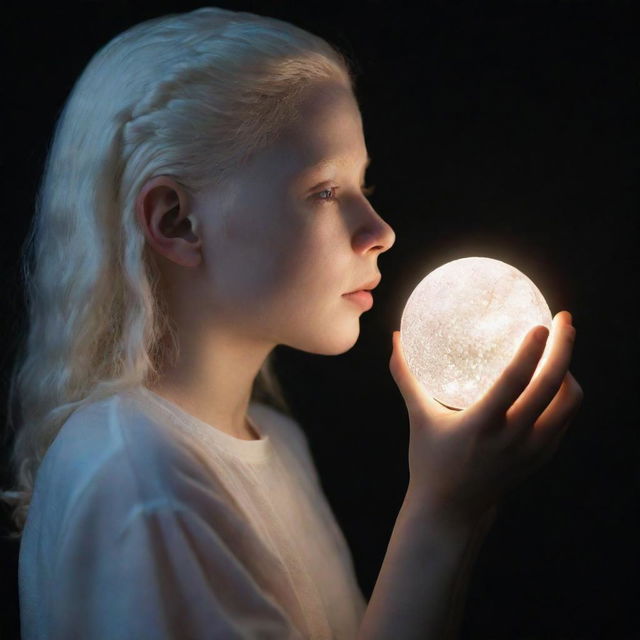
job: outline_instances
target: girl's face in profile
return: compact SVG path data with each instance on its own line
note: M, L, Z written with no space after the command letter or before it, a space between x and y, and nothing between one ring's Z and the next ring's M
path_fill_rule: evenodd
M274 345L283 344L312 353L331 355L346 351L357 341L362 308L342 295L360 288L379 276L378 256L394 244L395 232L376 212L362 192L368 156L359 109L351 90L333 80L310 86L299 103L300 119L285 129L277 142L255 156L243 167L223 197L206 190L194 195L191 212L199 219L203 258L195 283L198 313L206 315L205 321L240 336Z

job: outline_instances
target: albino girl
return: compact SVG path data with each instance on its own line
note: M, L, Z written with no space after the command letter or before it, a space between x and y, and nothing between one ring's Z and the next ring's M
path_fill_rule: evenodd
M278 344L320 355L341 355L356 344L363 307L343 294L379 283L378 256L393 246L396 234L369 203L364 177L369 158L348 58L324 40L281 20L213 8L151 19L122 32L95 54L75 84L60 115L48 154L22 265L30 319L11 384L14 482L2 495L12 506L17 535L21 535L19 580L22 635L25 640L311 639L372 640L453 638L459 619L461 596L478 542L492 523L500 498L552 455L581 403L583 391L568 371L575 335L568 311L554 316L550 357L537 379L529 384L546 342L548 329L532 330L499 380L481 400L463 412L446 409L426 395L407 367L395 331L389 369L406 403L410 425L410 480L370 602L366 602L358 586L350 551L321 488L305 434L289 409L271 365Z

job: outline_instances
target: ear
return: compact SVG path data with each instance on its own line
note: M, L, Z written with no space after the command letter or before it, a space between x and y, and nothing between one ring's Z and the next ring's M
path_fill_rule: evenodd
M147 242L155 252L174 263L187 267L197 266L202 258L201 252L202 244L201 239L195 232L191 225L195 218L189 209L190 202L186 191L170 176L155 176L144 184L136 200L136 215Z

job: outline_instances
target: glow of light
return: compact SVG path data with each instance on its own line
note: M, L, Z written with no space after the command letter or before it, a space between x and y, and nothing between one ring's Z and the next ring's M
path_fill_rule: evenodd
M481 257L468 257L449 262L432 271L420 281L409 297L403 311L400 324L400 340L408 367L430 396L451 409L463 409L469 407L491 387L512 359L526 335L535 326L544 324L551 332L552 314L541 292L527 276L512 266L496 259ZM533 375L534 379L547 358L549 341Z

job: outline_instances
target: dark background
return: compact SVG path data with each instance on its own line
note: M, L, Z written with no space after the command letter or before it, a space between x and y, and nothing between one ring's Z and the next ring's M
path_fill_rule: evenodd
M632 14L632 2L531 1L403 3L371 0L358 2L221 2L219 6L283 18L322 36L345 50L358 64L360 98L371 165L367 182L377 186L371 202L397 233L396 245L378 260L383 277L372 310L361 315L361 338L347 354L328 358L278 346L277 367L291 405L309 438L325 491L352 550L358 579L366 598L371 594L408 481L408 419L404 402L388 370L392 331L399 328L403 305L415 285L430 271L448 260L476 255L504 260L527 274L544 294L553 314L565 308L573 314L577 338L571 370L585 392L583 405L555 458L507 498L480 552L469 589L461 638L522 639L640 638L637 597L632 597L638 574L640 450L636 412L638 344L637 299L638 131L635 120L640 104L638 22ZM64 4L44 9L25 4L4 14L2 119L3 230L2 366L4 402L23 305L18 279L18 254L32 214L33 199L55 120L74 82L92 55L117 33L147 18L194 9L202 3L119 1ZM0 597L5 606L0 637L17 638L17 544L2 542Z

